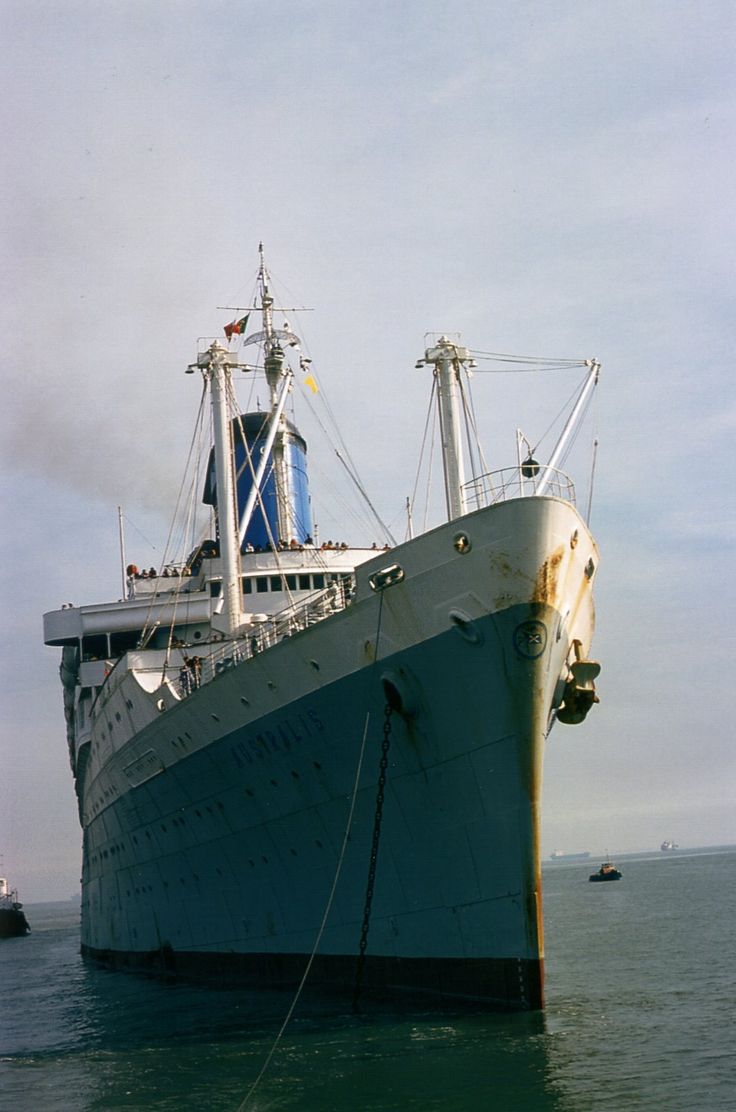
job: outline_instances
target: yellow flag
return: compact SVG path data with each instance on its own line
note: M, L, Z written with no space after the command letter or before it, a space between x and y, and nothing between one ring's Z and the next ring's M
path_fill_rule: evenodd
M304 382L310 389L315 395L318 391L317 384L313 376L309 375L304 378Z

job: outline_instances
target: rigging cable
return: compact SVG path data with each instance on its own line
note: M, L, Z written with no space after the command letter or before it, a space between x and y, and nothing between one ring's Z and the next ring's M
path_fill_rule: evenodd
M585 521L589 529L590 524L592 505L597 454L599 439L596 437L593 442L593 454L590 479L589 494L586 516Z
M582 410L577 424L573 431L569 442L559 461L561 468L568 458L570 453L578 438L586 415L592 404L592 396L589 395Z
M332 884L317 935L305 969L287 1013L258 1074L236 1112L244 1112L267 1070L295 1010L303 990L321 942L334 899L346 852L353 821L366 746L371 711L367 711L351 796L349 810L341 847Z
M435 407L432 425L432 437L428 461L427 479L425 496L424 515L422 532L426 532L428 524L429 508L430 504L432 477L432 468L435 452L435 446L436 436L439 424L438 411L438 407Z
M515 365L519 371L528 372L539 372L551 370L562 370L577 367L583 367L589 364L589 360L552 358L544 357L513 355L506 353L483 352L470 349L469 354L475 358ZM476 370L487 372L506 373L508 368L480 368Z
M416 472L414 486L410 499L410 506L412 511L416 500L417 493L426 446L431 421L434 415L434 409L436 385L436 377L433 376L432 386L430 396L424 427L418 462ZM430 449L429 465L431 468L431 447Z
M357 469L354 464L326 399L321 389L320 394L322 403L334 429L334 435L328 430L318 414L310 398L306 398L308 407L328 443L333 449L349 476L368 506L376 522L386 538L393 545L397 544L389 529L382 520L373 506L358 475ZM340 454L339 448L341 447L345 458Z
M198 479L204 432L204 423L202 411L204 403L203 397L195 428L195 438L198 433L198 449L194 456L192 467L192 478L189 488L188 505L184 517L182 536L184 551L193 551L195 547ZM165 680L174 640L174 631L180 606L183 600L185 606L189 599L184 600L182 586L186 565L183 559L180 563L177 585L175 589L171 620L169 626L166 650L162 671L162 684ZM168 553L179 503L175 511L164 551L164 558ZM188 458L185 474L189 467ZM190 452L191 459L193 448Z
M551 420L543 434L536 440L534 445L531 449L532 454L538 450L552 429L561 418L562 414L572 407L573 400L583 392L587 379L587 375L581 385L576 387L562 405L555 416Z
M173 525L176 519L182 499L188 473L191 463L195 445L203 415L206 392L206 383L201 396L199 408L195 422L195 426L184 470L177 497L164 553L168 548L173 530ZM140 648L145 647L153 632L153 628L148 628L154 603L157 596L157 591L152 594L141 637ZM180 582L182 577L180 573Z
M352 472L345 459L341 456L339 451L335 448L335 454L355 484L357 489L367 504L380 528L383 530L393 547L396 545L396 541L388 527L384 524L356 473Z
M251 473L251 483L256 489L256 497L262 516L263 522L275 560L276 568L280 575L282 588L286 591L289 606L294 606L294 599L288 584L284 568L279 555L279 542L281 538L275 539L263 500L260 485L256 486L256 473L253 462L252 454L245 435L242 419L242 415L238 407L234 387L231 381L229 400L231 408L231 412L235 412L239 430L245 453L245 459L243 465L236 475L236 487L235 491L236 505L236 513L235 518L239 523L240 517L239 508L237 504L237 480L247 464ZM274 471L274 466L272 461L271 468L262 478L262 485L264 489ZM269 415L264 415L264 420L258 435L264 430ZM238 534L238 548L240 548L240 543Z
M258 1074L236 1112L244 1112L267 1070L295 1010L307 980L322 939L333 903L351 832L365 753L370 719L370 710L367 710L350 800L348 815L334 876L318 932L304 971L286 1015ZM378 662L379 641L381 632L383 604L383 593L379 598L378 615L375 638L375 648L372 672Z

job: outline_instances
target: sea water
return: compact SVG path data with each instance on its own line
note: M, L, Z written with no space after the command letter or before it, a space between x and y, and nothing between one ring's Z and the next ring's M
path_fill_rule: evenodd
M23 1112L108 1112L128 1110L167 1112L267 1112L562 1112L652 1110L667 1112L711 1112L736 1108L736 953L736 849L705 853L678 853L618 858L623 880L603 885L587 883L595 861L549 865L544 871L548 1006L543 1014L487 1015L407 1014L294 1013L253 1096L243 1104L271 1049L292 997L188 986L85 967L79 956L78 908L73 904L27 905L31 936L0 942L0 1108Z

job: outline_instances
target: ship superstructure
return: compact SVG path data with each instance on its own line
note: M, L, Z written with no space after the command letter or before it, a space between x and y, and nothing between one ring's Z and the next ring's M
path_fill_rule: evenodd
M294 374L285 353L299 341L289 328L274 327L275 307L262 254L258 298L263 329L244 340L262 347L269 411L233 415L233 373L250 368L231 347L211 342L187 370L201 375L211 397L214 440L203 497L215 512L215 529L182 561L144 574L129 564L124 601L56 610L44 616L45 642L62 648L61 671L70 755L83 830L82 949L86 956L118 966L194 976L233 976L267 986L297 984L311 958L310 984L321 987L505 1007L540 1007L544 996L539 830L543 746L552 722L579 723L594 703L598 665L589 659L598 551L556 461L600 370L589 360L581 396L548 464L519 456L516 467L467 479L460 427L469 351L444 335L434 339L419 362L431 370L438 398L448 522L389 549L315 544L303 437L284 413Z

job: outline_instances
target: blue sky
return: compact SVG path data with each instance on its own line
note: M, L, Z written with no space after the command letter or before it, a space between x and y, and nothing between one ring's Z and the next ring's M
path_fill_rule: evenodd
M734 513L733 270L734 244L734 5L726 2L378 2L49 2L9 0L3 7L5 78L1 110L4 155L2 311L6 339L2 501L3 614L0 855L27 900L70 895L78 882L80 839L65 746L57 652L41 644L41 613L62 603L102 601L119 595L116 506L126 507L129 546L148 564L163 545L198 402L197 390L182 373L200 335L217 333L228 318L215 307L249 298L261 239L284 294L315 309L298 322L323 387L371 496L385 519L395 523L413 483L429 387L415 365L428 331L456 331L474 349L600 358L604 371L575 477L585 488L589 438L600 437L592 522L603 556L597 587L601 704L580 730L556 728L547 747L543 847L593 850L736 841L731 713ZM535 436L546 426L547 385L478 375L474 393L491 467L513 463L516 424ZM310 433L313 492L332 466L329 454Z

